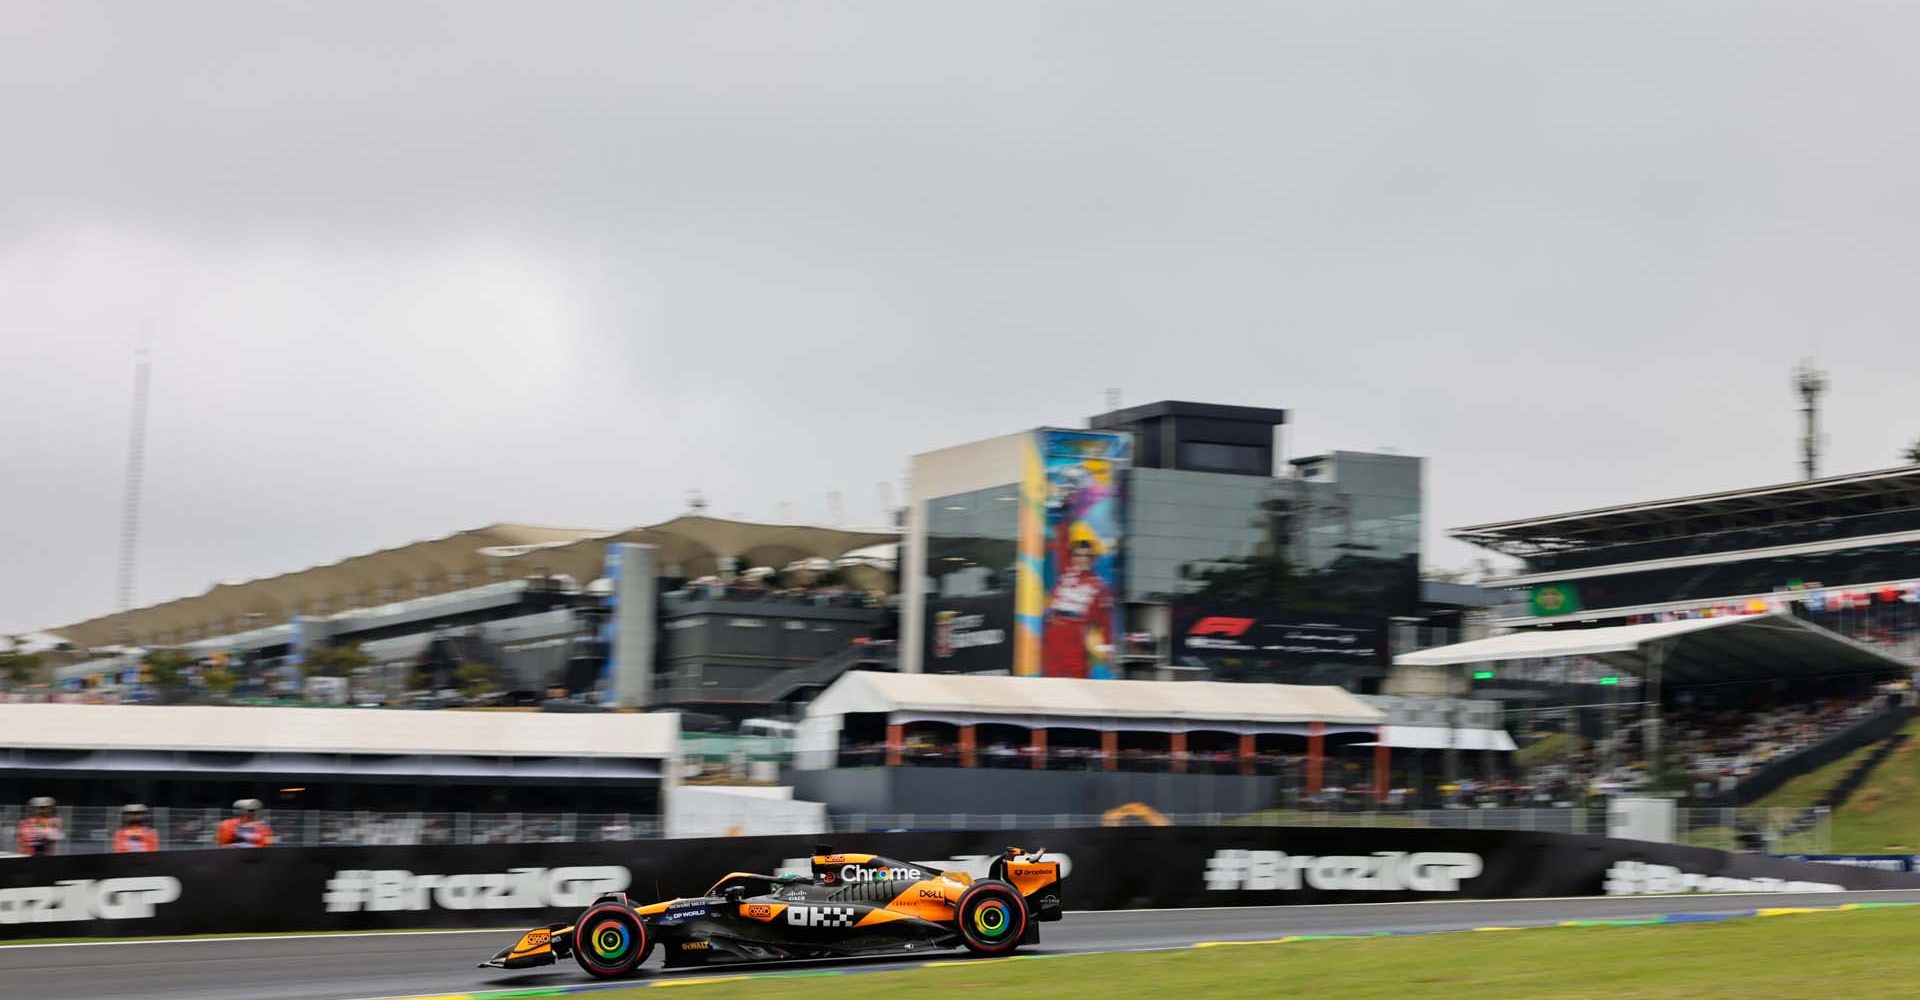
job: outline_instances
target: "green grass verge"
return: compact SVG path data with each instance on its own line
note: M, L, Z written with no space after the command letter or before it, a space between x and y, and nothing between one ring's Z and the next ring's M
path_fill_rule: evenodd
M1772 792L1751 803L1751 807L1762 808L1776 807L1802 809L1812 806L1838 783L1851 768L1867 757L1880 744L1876 741L1850 753L1834 762L1788 781Z
M1910 739L1872 771L1844 806L1834 812L1832 840L1834 851L1842 853L1920 853L1920 721L1905 727Z
M1920 912L1897 909L1822 913L1675 926L1556 929L1217 947L1157 953L1070 956L1043 960L965 961L900 972L688 983L686 993L707 1000L852 1000L924 996L951 990L972 1000L1027 1000L1039 996L1205 1000L1254 997L1308 997L1318 1000L1453 1000L1466 996L1527 1000L1760 1000L1847 995L1920 998L1920 950L1911 946L1920 932ZM648 990L619 990L592 995L611 1000L660 1000Z
M1585 749L1587 742L1576 734L1564 732L1555 732L1529 744L1515 754L1516 762L1523 767L1530 768L1553 762L1570 753L1576 753Z

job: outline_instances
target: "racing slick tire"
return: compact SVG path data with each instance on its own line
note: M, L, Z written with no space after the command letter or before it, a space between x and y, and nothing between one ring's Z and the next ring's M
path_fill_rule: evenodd
M649 955L652 945L644 922L625 902L603 902L588 908L575 923L572 944L573 954L578 965L591 976L604 979L624 978L632 975Z
M988 879L973 883L959 898L955 907L957 929L964 947L970 952L980 955L1004 955L1010 953L1026 939L1029 922L1029 915L1023 898L1015 887L1005 882Z

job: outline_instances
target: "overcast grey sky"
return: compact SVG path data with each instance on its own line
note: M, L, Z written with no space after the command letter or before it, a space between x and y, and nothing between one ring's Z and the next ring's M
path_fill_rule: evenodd
M1920 62L1911 57L1920 6L1824 3L1227 2L418 3L0 3L0 631L50 626L110 610L134 347L150 343L154 367L140 604L498 520L617 527L671 517L697 487L724 513L821 519L837 489L853 522L878 518L878 481L899 478L909 454L1042 423L1077 424L1117 385L1129 403L1178 398L1292 408L1291 451L1390 448L1429 457L1429 563L1464 565L1473 552L1440 536L1461 523L1792 478L1795 468L1791 364L1810 353L1832 372L1830 471L1885 467L1920 430L1916 408Z

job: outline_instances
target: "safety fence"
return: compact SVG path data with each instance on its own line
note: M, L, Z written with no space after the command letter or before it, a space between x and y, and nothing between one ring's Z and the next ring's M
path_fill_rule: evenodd
M761 812L722 817L725 826L764 835L795 835L1072 829L1106 826L1416 828L1608 835L1606 811L1586 808L1511 808L1356 811L1273 809L1250 813L1218 812L1162 814L1146 808L1122 808L1099 814L866 813L829 816L823 824ZM565 843L613 843L661 839L666 831L659 816L633 813L521 813L329 811L279 809L261 813L274 847L411 846ZM1676 808L1676 841L1687 845L1756 853L1825 853L1831 848L1830 815L1826 809ZM55 854L108 854L121 814L113 807L64 807L57 810L63 837L53 845ZM225 810L153 808L151 822L162 851L214 848ZM14 848L21 808L0 806L0 853Z

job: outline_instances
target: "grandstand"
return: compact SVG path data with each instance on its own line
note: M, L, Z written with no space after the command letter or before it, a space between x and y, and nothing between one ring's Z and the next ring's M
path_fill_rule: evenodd
M154 647L179 651L200 670L233 675L239 685L217 700L257 701L302 698L377 704L428 697L444 702L465 676L522 705L562 690L626 706L740 704L739 713L756 714L763 687L769 701L816 688L831 676L788 685L780 677L821 663L890 662L891 649L870 645L890 633L884 599L892 592L891 533L732 521L690 514L660 524L618 531L496 524L258 580L220 584L201 594L46 630L55 690L40 693L43 701L204 698L205 691L151 692L143 662ZM303 668L319 653L343 647L357 649L350 677L316 686ZM623 574L615 565L620 552L632 554ZM616 678L608 668L618 656L625 665ZM711 628L722 621L755 628ZM627 615L619 613L624 585Z
M1857 639L1900 646L1909 656L1920 624L1920 467L1901 468L1476 525L1452 530L1452 537L1521 560L1519 571L1488 585L1508 588L1512 601L1497 614L1495 624L1512 627L1572 622L1607 624L1780 611L1800 615Z
M1492 623L1519 633L1400 657L1397 662L1474 664L1475 690L1499 693L1532 728L1569 730L1583 749L1538 771L1606 787L1631 787L1654 780L1647 739L1669 732L1669 775L1684 771L1694 798L1742 802L1831 755L1882 737L1905 710L1878 697L1892 686L1907 686L1920 648L1920 467L1906 467L1469 526L1449 532L1453 537L1520 560L1519 570L1486 584L1508 592Z

